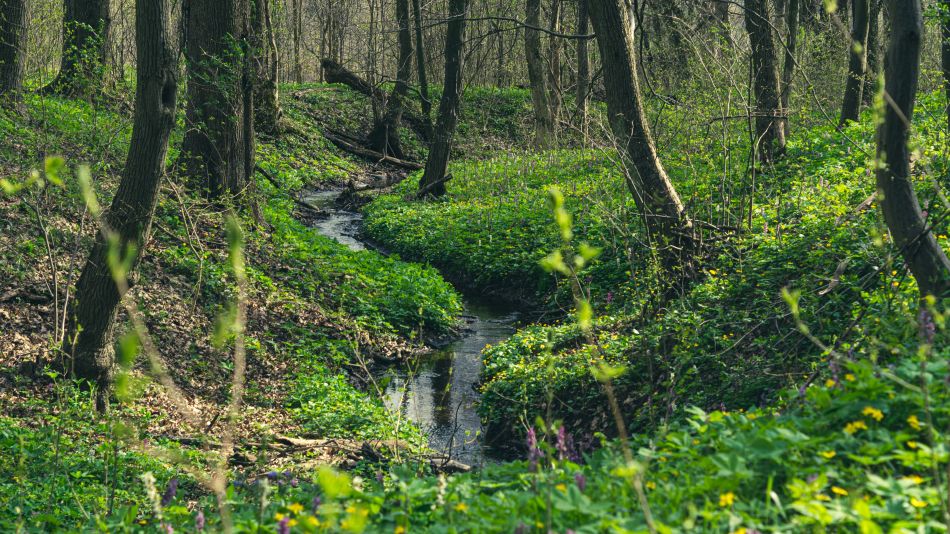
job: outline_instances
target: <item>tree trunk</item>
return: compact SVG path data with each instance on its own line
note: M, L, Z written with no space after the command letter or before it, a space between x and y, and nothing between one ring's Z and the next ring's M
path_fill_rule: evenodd
M440 102L437 122L433 134L433 140L424 171L419 183L419 190L436 197L444 195L446 191L444 183L447 179L446 174L453 138L458 122L461 97L463 86L462 81L464 32L468 6L467 0L449 0L449 20L446 31L444 88Z
M718 52L720 48L731 48L734 46L730 16L730 3L718 0L711 0L712 4L709 9L711 10L719 43Z
M751 63L755 101L755 148L762 163L770 163L785 151L784 115L780 100L779 83L776 54L771 29L767 0L747 0L744 11L746 28L749 35L751 46Z
M942 12L942 66L947 103L946 111L947 119L948 135L950 135L950 0L942 0L941 4Z
M556 128L557 123L561 114L562 105L561 86L561 49L563 44L561 38L551 35L549 39L548 62L548 74L552 123L552 127ZM561 11L563 8L560 0L553 0L551 16L549 28L552 33L559 33L561 29Z
M112 381L114 357L112 346L112 334L119 304L123 296L109 266L110 248L116 246L121 258L133 256L132 266L126 277L132 275L147 243L165 164L170 132L175 123L178 67L177 54L171 38L171 17L168 0L137 0L136 8L137 78L134 123L129 151L119 187L109 209L102 217L103 230L99 233L78 281L66 340L75 340L70 348L73 376L94 382L99 388L98 409L105 410Z
M628 186L641 213L647 230L658 247L664 266L678 279L683 275L690 276L689 266L694 250L692 223L657 154L649 124L645 115L638 80L633 25L626 0L590 0L590 17L597 39L601 55L609 119L612 130L622 148L621 154Z
M19 95L23 87L23 79L26 54L28 17L27 0L0 0L0 45L0 96L3 100L0 105L10 102L19 101Z
M294 64L294 70L293 68L295 82L299 83L303 83L302 63L300 47L302 36L302 20L303 0L292 0L293 8L291 25L292 29L293 52Z
M420 2L422 0L412 0L412 4L414 23L416 64L422 110L428 138L432 139L431 106L431 101L429 96L426 66L425 47L422 28L423 24Z
M530 27L541 28L541 0L526 0L525 51L530 88L532 97L535 128L535 142L538 148L549 148L553 145L554 127L546 80L541 43L540 32Z
M105 75L106 58L111 25L110 10L110 0L64 0L63 40L60 71L54 80L46 87L45 92L54 92L69 96L88 96L94 94L101 88Z
M198 179L197 187L204 190L211 199L219 199L228 194L234 197L243 197L249 178L247 156L254 137L248 135L246 124L253 121L253 103L244 93L250 89L244 77L248 66L247 48L248 0L186 0L183 6L186 28L186 66L188 78L188 103L186 117L188 128L182 144L182 151L187 172Z
M852 6L853 10L851 36L851 43L849 57L849 68L839 125L843 126L849 122L855 122L859 120L863 89L865 81L869 25L869 0L853 0Z
M923 19L919 0L888 0L888 9L891 25L890 41L885 60L885 90L891 101L886 107L883 123L879 125L877 135L877 157L882 164L877 169L877 185L881 198L881 207L894 244L900 252L916 280L922 295L947 296L950 285L950 262L935 238L920 205L910 178L911 173L908 140L918 82L921 43L923 35Z
M785 112L783 131L787 137L789 130L788 117L789 103L792 85L793 85L796 62L797 39L799 28L800 4L800 0L789 0L787 5L786 22L788 35L785 50L785 54L783 72L783 80L781 98L781 107Z
M577 40L576 48L577 60L576 104L578 116L585 139L587 135L588 121L588 111L590 76L590 64L588 46L588 40L582 38ZM577 34L584 35L589 34L589 11L588 0L578 0L577 15Z
M402 119L404 107L404 101L408 93L409 81L412 75L412 58L413 54L409 15L409 0L396 0L396 18L399 28L398 32L399 54L396 81L392 92L386 102L386 109L381 119L377 122L369 136L369 141L372 148L378 152L400 159L405 159L398 133L398 127Z
M271 21L271 9L269 0L252 0L252 60L254 64L254 113L255 129L272 136L278 135L280 120L282 113L279 102L279 56Z
M867 64L864 86L862 93L862 100L865 105L871 105L875 94L876 81L880 72L880 59L881 55L880 46L880 22L883 0L870 0L870 7L867 46Z

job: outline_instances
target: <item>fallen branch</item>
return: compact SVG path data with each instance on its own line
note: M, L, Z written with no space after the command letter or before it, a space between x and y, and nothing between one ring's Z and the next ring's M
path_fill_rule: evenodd
M416 198L421 199L428 195L432 190L441 185L449 181L453 178L453 174L447 174L442 178L425 186L416 193Z
M363 147L358 146L336 135L324 131L324 136L339 148L353 154L367 159L374 160L378 163L385 163L410 170L419 170L423 168L421 164L392 157L380 153Z

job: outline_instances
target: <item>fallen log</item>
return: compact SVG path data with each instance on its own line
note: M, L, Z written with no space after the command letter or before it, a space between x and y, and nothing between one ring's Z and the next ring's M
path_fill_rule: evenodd
M427 196L432 190L441 185L449 181L454 177L451 173L446 175L442 178L425 186L416 193L416 199L421 199Z
M356 145L334 134L328 132L324 132L324 136L339 148L353 154L367 159L374 160L378 163L385 163L410 170L419 170L423 168L422 164L396 158L362 147Z
M337 83L345 85L358 92L374 100L381 106L387 99L387 95L378 87L368 82L342 65L332 60L324 58L321 63L327 83ZM424 117L420 116L408 109L403 109L402 120L424 141L428 143L430 138L428 122Z

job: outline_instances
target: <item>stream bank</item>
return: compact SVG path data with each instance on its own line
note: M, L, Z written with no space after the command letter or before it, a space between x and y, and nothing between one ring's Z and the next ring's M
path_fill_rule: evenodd
M481 353L486 346L499 343L514 333L520 314L506 306L471 298L463 294L464 308L462 318L465 322L461 336L441 346L422 359L389 367L379 378L386 384L384 403L391 413L400 414L413 422L428 436L430 447L445 456L469 465L481 465L491 458L492 452L483 444L481 419L476 410L479 394L476 388L481 375L482 365ZM321 214L309 224L318 232L358 251L379 248L361 237L362 214L337 207L344 189L331 189L307 193L303 198L307 205L319 210Z

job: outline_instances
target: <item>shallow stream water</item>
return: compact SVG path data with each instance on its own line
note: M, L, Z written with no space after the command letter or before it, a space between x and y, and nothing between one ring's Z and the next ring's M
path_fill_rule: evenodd
M502 306L465 299L463 317L466 325L460 338L419 361L391 368L392 378L387 385L384 402L392 414L400 413L415 423L427 434L431 448L466 464L479 465L485 463L488 453L482 445L480 420L475 407L479 396L475 388L482 369L481 353L486 345L499 343L514 333L518 315ZM360 238L362 215L355 212L337 209L336 202L341 190L329 190L311 193L304 198L306 202L321 211L321 215L312 225L319 233L336 240L354 250L366 250L368 245Z

